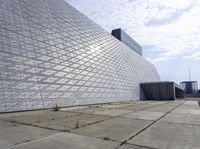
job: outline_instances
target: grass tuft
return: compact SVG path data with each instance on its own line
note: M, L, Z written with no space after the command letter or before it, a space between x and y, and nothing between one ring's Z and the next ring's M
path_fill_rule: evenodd
M79 127L79 121L77 121L76 125L75 123L75 128L78 129Z
M110 140L108 136L104 136L103 139L104 140Z
M56 105L57 106L53 107L53 111L58 111L62 108L60 107L56 104Z

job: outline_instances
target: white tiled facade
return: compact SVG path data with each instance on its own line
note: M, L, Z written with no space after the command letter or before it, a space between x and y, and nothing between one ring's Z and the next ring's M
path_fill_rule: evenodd
M159 81L160 79L154 66L142 57L113 37L107 32L86 17L68 4L63 0L1 0L0 9L0 112L26 110L51 107L56 104L63 106L97 103L126 100L136 100L140 98L139 82Z

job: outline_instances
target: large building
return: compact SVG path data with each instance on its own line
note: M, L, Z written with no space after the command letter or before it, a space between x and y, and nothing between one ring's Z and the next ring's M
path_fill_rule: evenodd
M141 94L139 82L159 81L160 78L154 66L141 56L119 41L107 32L78 11L63 0L1 0L0 9L0 112L37 109L51 107L56 104L63 106L67 106L119 101L124 100L135 100L140 99Z
M197 94L198 92L198 82L196 81L184 81L180 83L180 84L184 90L185 94Z

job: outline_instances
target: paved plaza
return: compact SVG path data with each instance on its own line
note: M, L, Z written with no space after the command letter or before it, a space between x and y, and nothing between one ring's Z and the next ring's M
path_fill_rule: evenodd
M112 103L84 106L64 108L57 112L50 109L46 110L31 111L0 114L0 149L200 149L200 108L197 101L177 101L135 101Z

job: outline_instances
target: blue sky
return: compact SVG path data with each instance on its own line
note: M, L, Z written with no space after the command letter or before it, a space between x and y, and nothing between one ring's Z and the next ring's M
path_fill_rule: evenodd
M182 81L188 80L188 69L190 66L192 79L198 81L200 87L200 0L129 0L65 0L87 16L110 33L113 28L122 28L143 47L144 56L155 65L160 75L162 80L174 81L178 83Z

